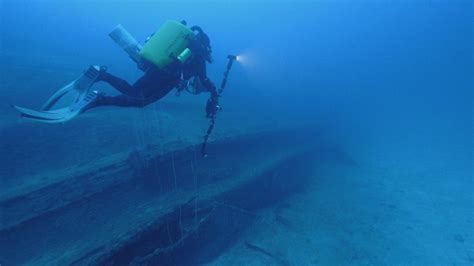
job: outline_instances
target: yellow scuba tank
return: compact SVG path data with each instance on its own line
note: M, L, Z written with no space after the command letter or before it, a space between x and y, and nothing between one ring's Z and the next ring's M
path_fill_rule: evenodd
M169 20L165 22L143 47L140 52L141 57L151 62L159 68L161 69L167 66L177 58L183 62L188 59L191 53L188 47L190 40L194 37L194 33L184 25L176 21Z

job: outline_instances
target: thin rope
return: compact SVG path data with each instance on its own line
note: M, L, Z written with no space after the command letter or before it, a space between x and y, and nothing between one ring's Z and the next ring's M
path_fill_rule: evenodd
M191 163L192 170L193 174L194 186L195 193L197 193L198 189L197 185L198 179L197 173L195 165L197 160L196 159L196 149L197 148L193 147L193 157ZM195 224L196 229L197 227L198 222L197 211L197 198L196 196L194 203Z

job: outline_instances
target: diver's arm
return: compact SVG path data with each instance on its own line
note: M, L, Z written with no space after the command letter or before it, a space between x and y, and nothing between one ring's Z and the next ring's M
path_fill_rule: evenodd
M218 110L222 109L221 108L219 104L219 94L217 88L213 82L207 77L206 65L206 61L204 60L200 60L198 65L197 66L196 73L198 77L201 81L203 86L210 94L210 96L207 102L206 107L206 116L209 118L214 117Z
M206 77L203 81L202 79L203 85L210 94L210 96L214 98L218 98L219 96L217 89L215 85L210 79Z
M210 92L211 96L216 98L219 97L217 88L213 82L207 76L207 72L206 61L202 58L197 65L196 70L196 75L200 80L206 91Z

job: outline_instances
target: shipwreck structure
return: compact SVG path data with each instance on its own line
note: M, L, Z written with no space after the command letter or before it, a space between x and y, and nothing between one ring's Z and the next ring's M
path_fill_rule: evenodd
M323 161L325 156L343 156L341 151L313 131L303 130L282 130L256 133L222 138L209 144L213 154L206 158L200 157L198 145L172 145L162 148L150 146L145 149L123 154L115 154L94 163L80 167L73 174L50 177L45 181L11 189L0 196L1 219L0 230L0 263L7 265L29 264L44 265L157 265L206 263L232 244L239 234L257 218L258 210L279 202L304 188L308 177L305 171Z

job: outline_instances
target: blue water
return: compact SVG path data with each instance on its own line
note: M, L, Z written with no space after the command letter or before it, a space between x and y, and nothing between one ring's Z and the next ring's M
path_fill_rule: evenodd
M220 99L224 110L219 113L213 140L260 131L294 130L300 132L278 141L292 143L300 134L313 140L330 139L331 146L352 159L340 160L325 148L313 150L314 168L297 171L306 187L261 208L242 208L259 218L230 236L216 229L215 236L198 245L183 245L183 250L194 250L188 261L168 260L163 264L254 265L468 265L474 264L473 95L473 6L472 1L260 1L50 1L2 0L0 4L0 60L2 103L0 107L0 185L0 265L88 264L83 259L93 253L75 253L71 250L88 250L89 244L73 244L77 236L63 228L75 223L67 217L109 208L111 213L83 223L89 243L114 243L114 239L134 226L134 220L126 220L109 235L100 228L87 235L87 224L102 226L120 215L113 212L114 200L106 196L89 201L101 203L87 208L75 206L70 195L51 196L50 202L69 202L67 206L50 211L32 208L42 214L9 228L3 225L23 215L21 206L4 200L15 194L46 187L60 179L78 176L86 167L117 162L121 155L153 149L165 150L164 141L189 145L200 140L210 122L204 118L205 95L176 97L174 91L158 102L144 109L102 108L88 112L67 123L56 125L34 123L22 120L10 105L38 108L55 91L77 77L91 64L106 65L110 71L133 83L142 73L107 35L119 23L142 42L167 19L186 20L191 25L200 25L211 38L215 63L208 65L208 75L216 84L220 83L228 54L238 54L240 59L231 70L228 86ZM233 145L209 151L222 162L221 168L190 160L178 161L176 168L209 167L235 174L264 165L264 158L279 157L279 152L269 150L259 162L239 167L224 166L247 156L242 146ZM154 192L138 190L130 192L130 202L144 202ZM99 83L96 88L108 94L117 94L111 87ZM43 241L34 235L55 235L56 239ZM50 226L51 215L58 215L58 227ZM111 264L130 264L125 255ZM255 159L259 153L242 144ZM49 249L49 245L66 247L61 251ZM79 189L69 184L73 195ZM63 261L57 258L68 250ZM319 133L307 134L307 128ZM173 256L181 256L179 248ZM44 246L35 252L35 245ZM257 187L250 190L259 195ZM159 264L155 259L149 265Z

